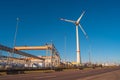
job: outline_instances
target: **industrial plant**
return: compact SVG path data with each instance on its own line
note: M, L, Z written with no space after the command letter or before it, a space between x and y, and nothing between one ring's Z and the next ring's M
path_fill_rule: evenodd
M45 68L58 67L60 64L60 57L58 52L54 45L55 44L46 44L48 45L40 46L19 46L12 48L2 45L0 45L0 50L5 51L8 53L6 54L10 56L0 55L1 58L0 59L0 70L10 69L10 68L14 69L18 68L16 69L27 68L42 68L40 69ZM28 53L21 51L22 50L46 50L46 54L49 54L49 56L38 56L32 55Z

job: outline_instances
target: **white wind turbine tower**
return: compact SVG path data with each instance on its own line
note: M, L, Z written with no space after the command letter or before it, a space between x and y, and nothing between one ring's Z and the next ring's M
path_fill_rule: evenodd
M81 64L81 60L80 51L79 40L78 27L79 26L86 38L87 40L88 37L86 33L80 24L80 21L83 16L85 12L83 12L79 18L78 17L77 21L70 20L61 18L61 20L68 22L70 22L76 25L76 40L77 54L77 65L80 65Z

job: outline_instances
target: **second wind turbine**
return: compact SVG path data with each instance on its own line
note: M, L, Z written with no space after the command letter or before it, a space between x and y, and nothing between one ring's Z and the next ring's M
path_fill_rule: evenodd
M86 38L87 40L88 37L85 31L80 24L80 21L83 16L85 12L83 12L79 18L78 17L77 21L70 20L61 18L61 20L68 22L70 22L76 25L76 40L77 54L77 65L80 65L81 63L81 58L80 51L79 40L78 27L79 26Z

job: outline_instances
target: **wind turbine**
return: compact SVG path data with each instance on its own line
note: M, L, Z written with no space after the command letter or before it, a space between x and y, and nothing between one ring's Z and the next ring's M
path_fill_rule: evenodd
M70 20L61 18L60 20L67 21L65 22L70 22L76 25L76 40L77 54L77 65L80 65L81 64L81 60L80 51L79 40L78 27L80 27L81 31L82 31L86 38L87 40L88 37L85 31L81 25L80 26L80 21L83 16L85 12L83 12L79 18L78 17L77 21Z

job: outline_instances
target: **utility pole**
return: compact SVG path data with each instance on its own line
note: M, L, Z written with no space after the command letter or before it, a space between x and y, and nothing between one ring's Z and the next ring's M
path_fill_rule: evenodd
M91 59L90 50L89 53L89 64L91 64Z
M65 60L65 67L67 67L67 60L66 55L67 57L66 50L66 35L64 38L64 54L65 58L64 56Z
M88 51L89 57L89 64L91 64L91 47L89 45L89 53Z

